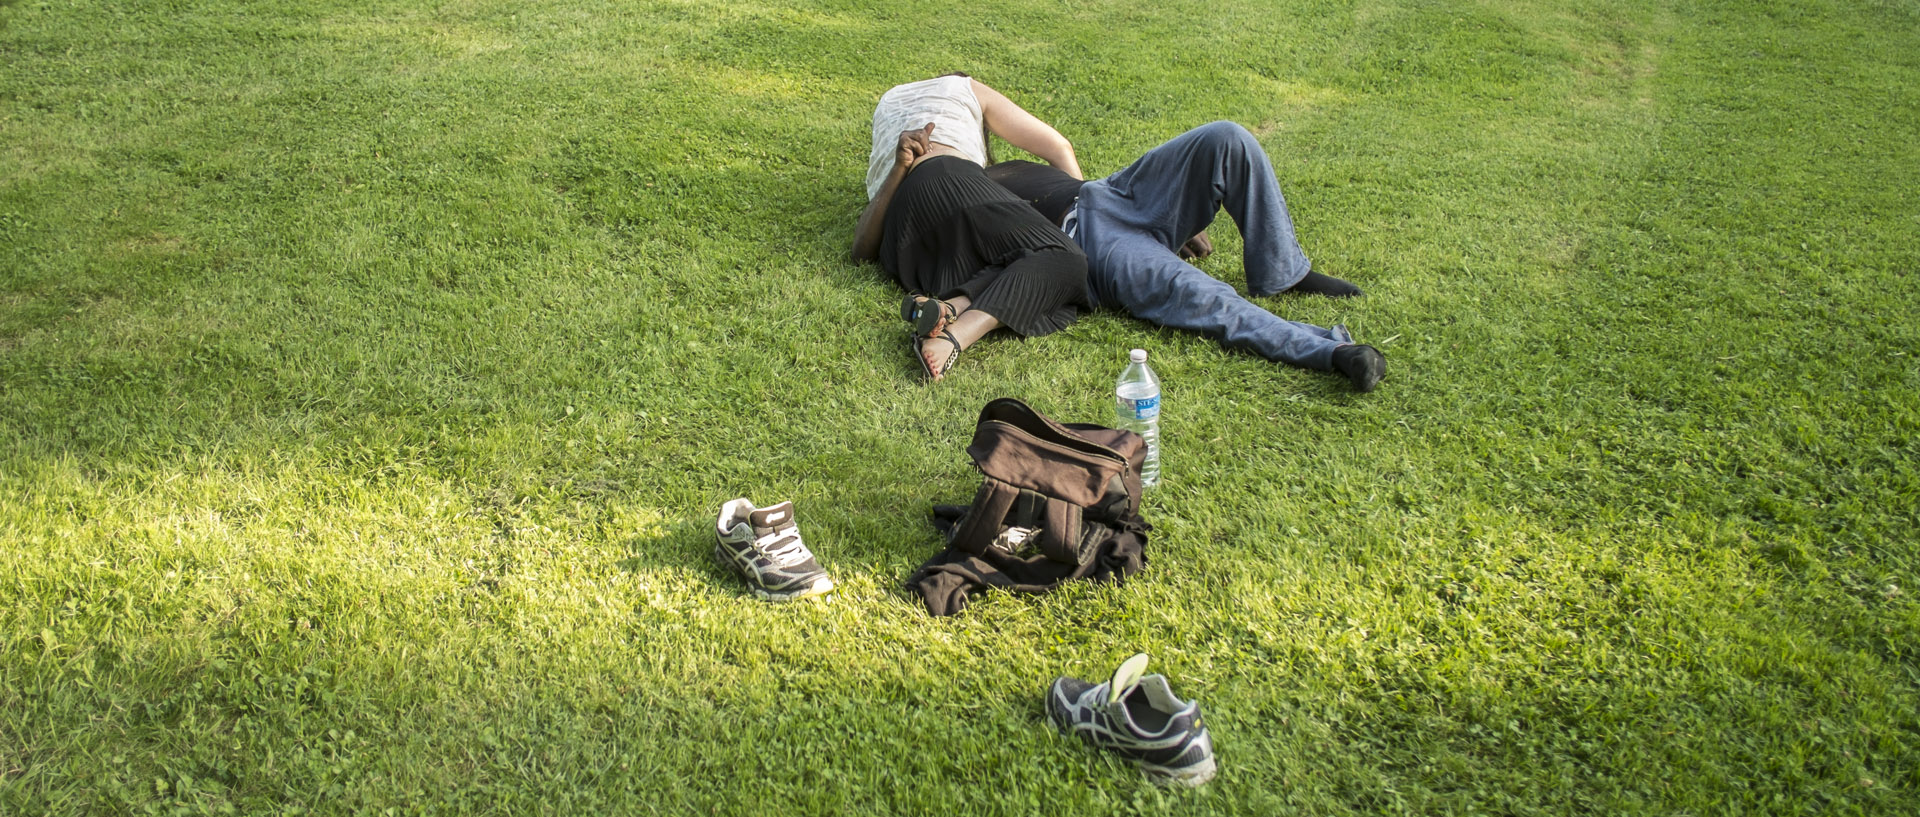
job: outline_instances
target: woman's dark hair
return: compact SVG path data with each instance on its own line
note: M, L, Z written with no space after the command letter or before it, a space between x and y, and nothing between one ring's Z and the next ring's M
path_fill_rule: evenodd
M997 163L992 146L991 133L987 130L983 116L982 129L982 142L986 160L986 166L991 166ZM956 76L972 79L969 73L956 71L939 76L944 77Z

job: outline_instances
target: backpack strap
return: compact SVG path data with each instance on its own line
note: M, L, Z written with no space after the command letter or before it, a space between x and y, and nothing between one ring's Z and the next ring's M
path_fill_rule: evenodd
M988 477L977 492L974 501L961 518L950 539L951 547L976 555L985 555L1008 526L1038 529L1038 550L1049 560L1069 564L1079 564L1086 551L1085 528L1082 508L1075 504L1016 487Z
M976 555L985 554L1001 530L1004 519L1020 494L1020 489L999 480L989 478L984 480L971 505L951 539L951 545L958 550Z
M1041 527L1041 550L1050 560L1070 564L1078 564L1081 560L1082 507L1054 498L1046 498L1044 523Z

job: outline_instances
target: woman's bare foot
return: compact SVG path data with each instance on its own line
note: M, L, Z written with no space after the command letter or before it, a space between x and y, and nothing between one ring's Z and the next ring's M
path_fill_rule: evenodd
M949 333L935 337L922 339L917 347L924 370L934 382L941 380L957 359L959 348Z
M996 317L977 309L961 309L958 317L948 321L937 336L927 337L916 335L913 348L920 357L924 373L930 380L937 381L944 377L957 358L958 354L1001 325Z

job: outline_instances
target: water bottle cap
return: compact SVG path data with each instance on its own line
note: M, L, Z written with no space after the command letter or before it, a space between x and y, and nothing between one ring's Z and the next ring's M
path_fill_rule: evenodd
M1147 352L1143 349L1132 349L1129 355L1130 361L1134 363L1144 363L1147 359Z

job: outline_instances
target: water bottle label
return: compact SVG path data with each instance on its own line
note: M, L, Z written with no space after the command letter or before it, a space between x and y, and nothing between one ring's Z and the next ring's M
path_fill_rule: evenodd
M1130 400L1133 406L1133 413L1134 419L1141 420L1153 419L1157 417L1160 399L1158 395Z

